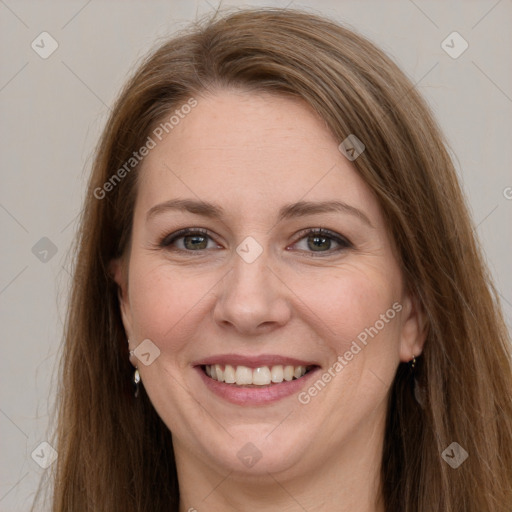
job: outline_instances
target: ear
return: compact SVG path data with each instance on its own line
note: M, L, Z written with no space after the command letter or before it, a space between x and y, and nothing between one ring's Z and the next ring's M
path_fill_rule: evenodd
M111 275L118 286L118 298L122 320L127 338L130 339L133 333L132 326L132 314L129 300L128 287L128 277L127 264L123 258L118 258L111 261L109 265L109 270Z
M407 362L418 356L422 353L427 333L427 328L426 315L421 303L415 295L410 294L405 296L405 298L402 302L403 309L402 312L402 322L400 338L400 361Z

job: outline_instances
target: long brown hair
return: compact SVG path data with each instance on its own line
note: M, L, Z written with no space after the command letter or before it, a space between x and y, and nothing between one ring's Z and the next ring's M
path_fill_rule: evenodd
M392 61L363 37L326 19L300 11L284 9L252 9L233 12L200 22L163 44L143 62L123 90L112 111L97 150L78 235L75 268L65 334L58 399L58 421L54 444L58 451L53 492L53 512L119 511L132 512L178 510L179 496L171 433L156 413L142 387L140 397L134 400L126 338L120 316L117 289L109 270L109 262L128 251L139 167L135 166L103 194L100 190L145 142L154 127L164 117L196 95L219 88L232 87L290 95L305 100L319 114L340 142L353 133L367 146L365 152L353 162L359 174L376 195L388 224L405 280L426 313L428 336L412 377L405 364L400 365L391 388L381 474L385 510L396 512L509 512L512 508L512 372L509 340L496 293L485 268L454 169L435 121L414 87ZM448 465L441 453L454 441L470 455L456 470Z

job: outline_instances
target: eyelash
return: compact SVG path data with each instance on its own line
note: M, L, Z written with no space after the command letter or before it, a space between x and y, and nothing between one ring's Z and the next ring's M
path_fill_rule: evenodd
M313 235L321 236L330 239L339 245L338 249L323 251L307 251L301 250L302 252L307 253L312 257L316 257L326 255L331 255L353 247L353 244L346 238L334 232L324 228L310 228L297 233L298 238L293 245L306 238ZM186 249L170 248L171 244L188 236L198 235L207 237L214 241L209 231L203 228L185 228L164 236L159 243L159 247L169 249L177 252L190 254L197 253L201 255L204 251L209 249L190 250Z

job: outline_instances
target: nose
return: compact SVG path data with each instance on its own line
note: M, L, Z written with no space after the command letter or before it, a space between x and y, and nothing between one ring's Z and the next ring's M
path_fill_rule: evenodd
M231 329L240 334L253 335L267 333L286 324L291 319L291 306L285 285L268 265L267 259L262 255L255 261L248 263L234 253L232 270L227 274L219 285L217 299L213 314L215 322L225 329Z

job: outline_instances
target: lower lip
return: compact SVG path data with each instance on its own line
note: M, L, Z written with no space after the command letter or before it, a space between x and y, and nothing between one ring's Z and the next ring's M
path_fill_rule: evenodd
M256 387L243 387L218 381L208 377L199 365L196 369L207 388L211 391L222 398L234 404L247 406L268 404L298 393L307 385L311 378L320 369L317 367L310 371L301 378L290 381L285 381L268 386Z

